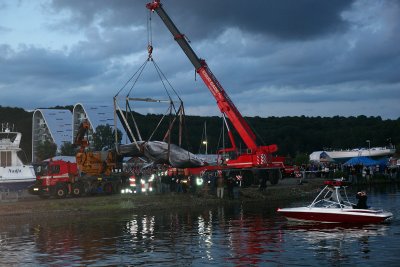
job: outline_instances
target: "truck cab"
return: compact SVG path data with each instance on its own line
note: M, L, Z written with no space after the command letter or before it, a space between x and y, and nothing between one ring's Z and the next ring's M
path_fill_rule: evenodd
M38 195L43 198L47 198L51 196L55 196L59 198L65 197L68 193L72 193L77 196L83 193L83 189L79 184L79 186L74 184L76 179L78 176L78 171L76 163L60 160L55 161L51 160L34 164L34 166L36 177L36 183L30 188L29 192L32 194Z

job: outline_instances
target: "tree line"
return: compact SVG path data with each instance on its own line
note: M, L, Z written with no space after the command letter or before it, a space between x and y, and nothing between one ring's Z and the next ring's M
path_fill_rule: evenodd
M301 154L309 154L314 151L330 148L335 149L343 149L372 146L386 146L391 143L400 149L400 118L393 120L376 117L369 117L361 115L348 117L337 116L331 117L308 117L304 116L286 117L244 117L257 135L257 143L261 145L278 144L278 155L295 157ZM222 118L217 116L208 117L200 116L185 116L181 136L183 147L194 153L205 153L207 148L209 154L215 153L219 148L230 146L223 124ZM32 124L33 113L20 108L0 106L0 122L7 122L15 125L15 130L20 131L22 135L21 147L27 155L27 159L31 160ZM135 120L140 130L143 139L147 140L152 136L151 140L160 140L164 137L172 118L164 119L155 133L154 130L159 123L162 115L152 114L143 115L135 113ZM178 143L179 129L175 125L171 132L171 143ZM234 131L234 127L230 124L230 128L233 132L238 147L245 148L244 144ZM207 139L204 135L204 124L207 124ZM203 141L207 141L207 146L203 145ZM58 108L71 108L67 106Z

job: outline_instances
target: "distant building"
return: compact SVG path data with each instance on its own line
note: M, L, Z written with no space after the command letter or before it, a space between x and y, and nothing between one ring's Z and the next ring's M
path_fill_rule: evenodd
M89 121L90 127L88 133L88 137L89 143L93 143L93 134L98 126L103 125L108 125L114 128L114 107L105 105L94 105L78 103L74 105L73 112L73 140L76 135L80 125L85 118ZM121 131L122 135L122 143L127 143L127 141L123 138L127 136L125 132L120 123L117 123L117 128Z
M62 145L66 142L71 142L72 138L72 122L71 117L72 115L70 111L65 109L38 109L33 112L32 129L32 162L36 162L36 154L38 145L45 141L49 141L56 144L59 153Z
M100 105L94 105L78 103L74 105L72 114L68 109L39 109L35 110L33 115L32 138L32 162L36 162L36 153L38 145L47 140L56 144L57 146L57 153L58 155L63 144L67 142L73 143L79 127L83 120L87 119L90 125L87 137L90 144L93 144L93 134L99 125L109 125L114 128L114 110L113 106ZM122 143L128 142L125 137L127 137L124 130L119 123L118 128L121 132L123 136Z

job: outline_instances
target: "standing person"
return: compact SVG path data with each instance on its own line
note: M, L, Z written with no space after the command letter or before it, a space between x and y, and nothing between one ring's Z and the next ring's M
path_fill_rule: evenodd
M177 178L175 176L171 176L173 177L170 177L170 190L168 191L172 192L176 192L176 190Z
M217 197L223 199L224 187L224 178L222 174L222 172L218 172L217 185Z
M196 178L192 175L189 176L190 186L190 191L193 195L196 194L197 185L196 182Z
M239 199L239 184L240 182L237 176L236 175L233 179L233 187L232 191L233 195L233 199Z
M182 175L179 174L176 179L176 191L177 193L181 193L183 192L182 183L183 178Z
M366 176L367 172L366 171L366 167L362 166L364 167L361 167L361 171L362 181L364 184L366 181Z
M140 170L138 174L136 177L136 191L138 194L142 192L142 188L141 181L143 178L143 174Z
M262 176L260 180L260 184L259 189L262 193L263 192L266 190L267 184L267 179L266 174L261 174Z
M366 175L365 174L366 180L367 181L365 182L370 183L371 173L371 169L369 167L365 167L365 171Z
M357 174L355 166L352 165L350 169L350 172L352 176L352 178L351 182L354 182L356 184L358 183L357 178Z
M163 193L162 192L162 182L161 178L162 179L160 174L158 171L154 174L155 176L155 189L156 189L155 191L159 194Z
M233 177L229 176L227 181L228 197L232 199L233 199L233 193L234 181Z
M216 189L216 185L217 177L218 177L220 172L222 176L222 172L221 171L216 171L218 172L214 172L210 173L209 178L210 192L211 194L215 194Z

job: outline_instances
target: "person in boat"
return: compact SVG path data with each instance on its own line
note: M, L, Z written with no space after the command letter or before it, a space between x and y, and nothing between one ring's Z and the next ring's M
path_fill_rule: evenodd
M361 191L357 193L356 197L358 200L358 201L357 205L353 205L353 208L360 209L368 209L367 202L367 195L365 191Z

